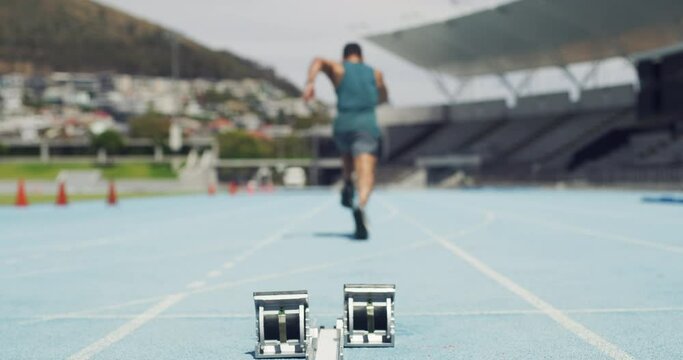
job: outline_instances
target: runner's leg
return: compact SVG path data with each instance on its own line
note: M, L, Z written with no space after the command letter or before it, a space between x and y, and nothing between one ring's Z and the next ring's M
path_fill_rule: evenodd
M349 208L353 207L353 201L355 194L355 192L352 178L354 169L354 160L351 154L346 154L342 156L342 171L344 184L341 193L341 202L342 206Z
M350 154L345 154L343 155L342 156L342 171L343 179L345 183L352 182L352 177L354 169L354 160L352 155Z
M375 178L375 171L377 159L374 155L366 153L358 154L354 159L354 166L357 178L357 186L359 197L359 202L358 204L360 209L364 209L369 199L374 186Z

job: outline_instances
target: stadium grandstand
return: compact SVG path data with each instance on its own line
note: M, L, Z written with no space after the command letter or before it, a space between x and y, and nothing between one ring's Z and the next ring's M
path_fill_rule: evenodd
M520 0L496 5L446 20L367 37L372 43L427 70L448 100L440 105L408 108L386 108L379 110L385 140L381 181L399 182L420 171L430 185L447 184L454 174L468 174L479 183L522 182L534 183L577 182L599 185L639 183L676 184L683 180L683 123L678 118L683 109L683 3L670 1L606 0L597 2L586 0ZM467 96L477 85L486 87L486 97ZM331 156L331 146L322 145L322 156Z

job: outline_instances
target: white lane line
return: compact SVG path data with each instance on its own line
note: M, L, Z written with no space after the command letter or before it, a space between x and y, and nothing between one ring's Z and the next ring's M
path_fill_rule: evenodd
M529 309L525 310L482 310L442 312L409 312L401 313L401 316L422 317L442 317L496 316L534 315L541 315L546 316L545 312L537 309ZM636 314L659 313L672 313L683 312L683 307L664 307L656 308L610 308L564 309L558 310L563 313L568 314Z
M68 252L76 250L94 248L111 245L114 241L113 238L107 237L70 244L62 244L56 245L38 246L25 248L15 249L10 249L15 253L22 253L29 252L31 253L38 252L42 253L47 252L51 253L58 252Z
M287 272L267 274L250 278L224 283L187 292L179 293L167 296L164 300L150 308L140 315L136 315L133 319L94 343L68 358L68 360L87 360L92 358L93 356L129 335L148 322L159 317L165 311L185 298L194 294L203 293L230 288L250 283L255 283L284 277L312 272L344 265L354 262L367 261L371 259L383 257L390 253L410 250L429 245L433 243L432 241L426 242L422 241L411 244L408 246L379 254L369 255L338 261L319 264L295 269Z
M81 312L40 317L34 321L27 322L32 323L60 319L126 319L130 317L130 321L114 331L70 357L69 360L86 360L129 335L149 321L161 317L163 312L185 298L195 294L212 292L236 287L242 285L309 273L342 266L346 266L351 263L364 262L379 258L384 258L389 255L413 250L432 245L434 241L418 241L408 245L379 253L338 260L299 268L284 272L266 274L240 280L221 283L193 290L166 296L161 302L151 307L142 314L129 316L115 315L100 315ZM100 309L110 309L150 302L150 299L140 299L123 304L106 307ZM240 318L243 314L229 314L222 317ZM182 316L167 315L168 318L182 318ZM249 319L254 315L248 315ZM201 318L200 314L197 318Z
M128 322L104 337L96 341L69 358L69 360L86 360L124 338L131 334L146 323L155 318L187 296L200 292L204 292L207 287L203 285L191 292L186 292L170 295L144 312L138 317ZM315 216L329 206L331 202L328 202L314 209L310 212L288 223L278 231L239 255L233 262L238 263L245 260L262 248L271 244L282 238L288 231ZM233 283L240 284L246 282L244 280Z
M133 306L157 302L165 298L167 295L160 296L138 299L137 299L123 303L111 305L90 309L73 312L69 312L49 315L39 317L34 320L23 323L21 325L27 325L40 322L45 322L57 320L68 319L80 316L87 316L91 314L96 314L104 311L115 310Z
M105 349L121 340L169 308L183 299L187 294L176 294L171 295L115 330L81 350L77 353L70 356L67 360L86 360L91 358Z
M285 272L271 273L234 281L230 281L216 284L192 291L192 294L211 292L231 288L242 285L251 283L255 283L303 274L310 273L336 267L346 266L350 263L365 262L375 259L385 257L391 254L413 250L428 246L433 245L434 241L418 241L402 247L398 247L391 250L370 255L366 255L329 262L321 263L294 269Z
M41 252L46 252L52 254L56 252L63 253L86 249L115 245L130 242L132 238L143 237L147 238L149 233L145 228L137 228L134 230L112 236L101 237L71 244L65 244L25 247L3 250L3 254L19 254ZM151 224L163 225L183 220L184 226L197 226L200 224L213 221L231 216L241 216L248 215L255 211L263 211L262 204L250 204L250 205L230 210L196 218L196 219L187 221L186 216L155 221ZM268 209L277 207L286 203L284 200L269 203ZM25 255L22 259L31 259L33 255ZM148 228L150 223L145 223Z
M673 245L650 241L622 235L605 232L583 227L533 218L517 215L504 215L504 217L528 223L571 232L599 239L616 241L629 244L641 246L674 253L683 254L683 246Z
M67 319L74 316L86 315L101 312L103 311L114 310L131 306L150 303L162 300L165 296L155 296L157 297L152 297L133 300L119 304L112 305L79 311L62 313L45 316L35 321L28 322L25 324L32 324L30 323ZM223 264L223 268L228 269L235 267L236 263L233 261L228 261ZM320 208L314 210L316 213L322 210L325 206L321 206ZM257 246L261 246L259 243Z
M445 236L448 238L454 238L466 236L470 234L490 226L497 220L497 216L494 212L490 211L486 211L484 220L479 223L467 228L462 229L455 232L451 235Z
M45 257L45 253L55 254L56 253L66 253L78 250L95 248L112 245L116 242L109 238L100 238L92 240L71 244L41 246L29 247L14 249L9 249L8 252L2 251L6 254L14 254L15 258L20 261L41 259ZM19 256L25 253L28 255Z
M468 226L458 230L446 236L446 238L451 239L466 237L467 236L489 227L497 220L497 216L495 212L489 210L483 211L484 215L483 220L477 223ZM379 202L386 208L397 215L401 213L394 205L383 200L378 199L377 201Z
M102 312L103 311L114 310L131 306L150 303L161 300L165 296L157 296L146 298L138 299L118 304L78 311L55 314L43 317L38 320L23 323L23 325L34 324L32 323L65 319L73 316L84 315ZM235 263L229 261L224 264L225 269L234 267ZM251 205L245 208L249 210L255 210L259 208L255 205ZM233 214L239 210L228 212ZM225 212L220 215L225 217ZM134 234L134 232L130 232L129 234ZM242 211L240 214L244 214Z
M500 209L497 209L497 216L501 218L507 218L512 220L525 222L533 225L542 226L555 229L569 231L586 236L592 237L598 239L616 241L633 245L651 248L672 253L683 254L683 246L674 245L651 241L623 235L610 233L606 232L564 223L554 222L546 220L541 220L535 217L524 216L515 214L505 213L501 214ZM478 207L476 204L471 207L483 211L489 211L491 210ZM450 206L448 208L454 208Z
M172 320L199 319L204 319L208 320L217 319L240 319L253 318L254 314L221 313L178 313L174 314L162 314L155 317L155 320L165 319ZM105 315L89 315L69 317L68 320L127 320L136 318L141 314L111 314Z
M176 223L180 221L185 225L195 225L199 223L221 219L232 214L239 215L245 211L260 210L263 204L252 202L250 204L228 209L224 212L217 212L199 217L188 219L186 212L173 213L171 218L167 216L152 218L146 217L141 219L143 225L141 229L137 224L132 224L128 227L135 227L135 231L131 231L115 236L107 236L102 239L125 239L135 234L145 235L148 233L145 229L149 227L159 228L165 225ZM24 238L29 237L44 236L44 228L34 232L27 232L25 228L8 235L11 237L17 237ZM47 247L43 246L32 248L17 249L23 251L35 249L43 249L48 250L56 245L52 245ZM106 218L97 219L95 224L105 226L109 223ZM285 204L288 202L284 201L269 202L269 204L278 205ZM63 223L58 229L67 228Z
M0 276L0 279L14 279L32 277L49 274L61 273L72 272L77 271L83 269L78 267L55 267L51 268L28 271L26 272Z
M205 275L209 278L213 278L220 277L222 274L222 272L217 270L213 270L215 271L211 271Z
M188 289L198 289L203 287L206 286L206 282L204 281L196 281L189 283L187 286Z
M331 200L322 205L317 207L308 213L293 220L280 228L280 230L249 248L229 261L233 267L244 261L265 247L270 245L280 240L291 230L302 223L312 218L321 212L331 204ZM225 264L222 265L225 269Z
M187 296L195 294L212 292L235 287L246 284L255 283L296 275L314 272L339 266L381 258L389 255L417 249L424 247L433 245L434 241L418 241L402 247L395 248L392 250L374 254L361 256L316 264L294 269L284 272L263 274L248 278L232 281L228 281L220 283L194 290L177 293ZM115 315L101 315L97 314L98 311L103 310L117 309L132 306L138 304L145 304L165 299L174 294L151 298L134 300L123 304L119 304L81 312L76 312L53 315L38 317L36 321L44 321L68 319L74 319L94 317L100 317L117 316Z
M389 208L389 213L384 216L376 221L375 224L383 224L391 221L396 218L399 213L398 209L386 205L386 202L382 201L385 207Z
M334 262L328 262L294 269L284 273L273 273L261 275L236 281L228 281L204 288L191 291L184 292L182 293L188 295L200 293L206 293L234 287L245 284L254 283L281 278L293 275L303 274L345 265L351 263L364 262L394 254L417 249L428 246L434 245L434 241L419 241L408 245L372 255L367 255L339 260ZM57 314L36 317L36 320L25 322L29 324L32 323L68 319L86 318L90 316L117 316L115 315L102 315L98 313L103 311L119 309L136 305L153 303L165 299L168 295L164 295L151 298L137 299L125 303L112 305L84 311Z
M530 291L524 288L505 276L499 273L478 259L451 242L447 239L435 233L429 228L425 226L414 218L402 212L402 217L407 221L412 224L453 254L486 276L548 316L560 325L611 358L617 360L629 360L633 359L630 355L588 328L572 319L565 314Z
M481 310L459 311L427 312L401 312L401 317L476 317L499 316L517 316L538 315L547 316L543 311L533 309L517 310L512 309L508 310ZM559 309L566 314L580 314L584 315L597 314L638 314L661 313L683 313L683 307L657 307L653 308L606 308L602 309L598 308L576 309ZM208 320L217 319L249 319L254 317L254 314L248 313L186 313L162 314L156 317L156 319L168 319L172 320L193 319L204 319ZM139 316L139 314L96 314L90 315L71 316L64 319L72 320L120 320L133 319ZM337 316L338 313L316 312L317 315L323 317L330 317ZM15 318L9 317L2 317L2 319L27 319L20 317Z
M560 207L553 207L545 205L539 205L537 201L523 202L524 207L539 210L546 212L550 211L555 212L561 212L573 215L592 215L601 218L610 218L620 220L643 221L642 215L646 210L642 209L638 212L629 212L627 213L622 210L616 213L612 212L596 210L589 208L587 203L585 208L570 207L564 206ZM662 224L671 224L680 225L682 220L666 217L657 217L655 218L647 219L648 222L654 222Z

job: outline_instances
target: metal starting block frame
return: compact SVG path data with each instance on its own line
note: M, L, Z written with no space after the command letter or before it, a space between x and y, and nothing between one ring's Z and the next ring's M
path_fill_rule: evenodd
M344 286L344 317L337 320L334 328L311 328L309 318L308 295L307 291L259 292L253 294L255 303L257 344L254 355L256 359L304 358L308 360L344 360L344 347L393 347L395 343L395 324L394 311L395 285L370 285L348 284Z
M255 304L256 320L256 332L258 340L255 351L255 358L260 359L291 358L307 358L307 347L310 341L308 297L307 291L285 291L283 292L257 292L253 294Z
M337 319L335 328L328 329L324 328L317 328L311 329L311 342L308 347L307 360L343 360L343 323L343 319Z
M344 347L393 347L395 343L395 322L394 311L395 285L375 285L345 284L344 289Z

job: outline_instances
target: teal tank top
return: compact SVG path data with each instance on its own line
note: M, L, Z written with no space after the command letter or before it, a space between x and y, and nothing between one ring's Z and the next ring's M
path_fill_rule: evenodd
M336 91L338 99L337 107L338 114L334 124L334 129L335 133L351 132L364 132L379 138L381 133L377 121L375 109L378 103L379 95L376 83L374 70L370 67L362 63L344 62L345 73Z

